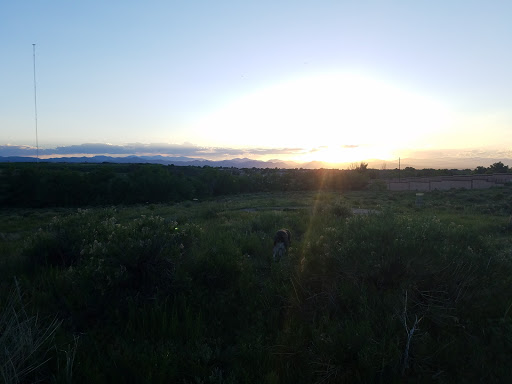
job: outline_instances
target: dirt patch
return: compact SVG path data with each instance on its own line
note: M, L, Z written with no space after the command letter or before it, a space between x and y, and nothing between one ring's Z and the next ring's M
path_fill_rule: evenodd
M375 210L370 209L352 208L352 213L355 215L362 215L375 214L379 214L382 212Z
M307 209L311 207L301 206L294 206L292 207L253 207L238 209L238 211L249 212L274 211L291 211ZM357 215L380 214L380 211L370 209L352 208L352 214Z
M291 207L251 207L247 208L237 209L239 211L248 212L269 211L291 211L304 209L308 209L310 207L300 206L295 206Z
M1 232L0 235L0 240L11 241L15 240L19 240L22 237L21 234L17 233L5 233Z

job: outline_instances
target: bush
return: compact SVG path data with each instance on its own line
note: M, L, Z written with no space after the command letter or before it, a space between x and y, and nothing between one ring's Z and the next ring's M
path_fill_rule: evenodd
M353 215L351 207L344 201L342 199L338 199L332 204L331 209L331 211L336 217L345 218L349 217Z
M77 263L80 258L80 250L81 243L87 241L84 237L88 235L91 230L89 220L83 220L85 216L85 211L80 211L78 214L63 218L54 217L50 223L45 228L41 228L27 240L23 252L32 266L53 266L68 267Z
M109 291L123 290L125 295L136 294L150 295L158 290L169 292L174 282L174 274L182 256L192 248L200 230L191 224L186 224L182 227L178 227L176 222L157 216L142 216L126 224L118 223L114 210L105 210L98 213L90 213L83 211L65 218L53 220L46 229L40 229L28 242L24 252L30 262L40 266L74 267L68 273L71 279L78 279L102 296Z

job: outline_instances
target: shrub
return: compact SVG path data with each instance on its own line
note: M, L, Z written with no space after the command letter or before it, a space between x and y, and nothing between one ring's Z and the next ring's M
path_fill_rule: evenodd
M56 266L67 267L78 262L80 257L80 246L83 241L87 241L81 237L90 231L88 227L89 222L82 220L83 213L63 218L54 217L51 221L45 228L41 228L32 236L28 240L25 245L23 252L28 259L27 261L34 266Z
M349 217L353 215L351 207L344 201L342 199L338 199L332 204L331 209L331 211L336 217L345 218Z
M80 255L84 260L77 273L85 281L91 279L96 282L95 286L100 288L102 294L111 289L117 290L122 289L128 294L136 294L151 295L159 290L170 293L175 280L175 271L183 256L194 244L198 229L187 223L180 229L176 222L167 220L158 216L142 216L127 224L118 224L114 216L98 224L105 235L100 240L95 239L83 245Z
M78 279L101 295L105 295L107 291L125 290L125 294L141 293L149 295L159 290L169 291L174 281L174 274L181 257L193 247L200 229L192 224L186 224L179 228L176 222L157 216L142 216L122 225L117 221L114 210L104 210L95 213L81 212L65 218L55 219L44 229L39 230L28 242L24 252L31 263L42 266L46 265L63 267L74 266L69 273L70 279Z

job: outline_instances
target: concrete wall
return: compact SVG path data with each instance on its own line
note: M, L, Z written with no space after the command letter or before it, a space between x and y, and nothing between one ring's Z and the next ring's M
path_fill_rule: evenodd
M408 182L392 182L388 183L388 188L389 190L398 191L410 190L410 187Z
M496 186L503 186L503 184L500 184L495 182L484 180L473 180L473 188L476 189L483 189L490 188Z
M429 191L430 189L430 182L423 182L425 181L415 182L411 181L407 183L409 184L409 190L425 191Z
M493 178L497 183L505 183L512 182L512 174L495 174L494 173Z
M430 190L449 190L453 188L456 189L471 189L472 187L472 181L470 180L463 181L455 180L443 180L441 181L431 181L430 184Z
M409 190L414 191L447 190L454 188L455 189L482 189L500 186L507 182L512 182L512 174L495 174L491 175L475 175L453 176L447 176L424 178L409 178L398 180L396 179L387 181L387 186L388 190L399 191Z

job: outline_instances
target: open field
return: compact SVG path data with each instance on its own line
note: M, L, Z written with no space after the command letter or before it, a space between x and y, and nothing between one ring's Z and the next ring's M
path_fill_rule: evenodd
M0 368L5 382L30 382L40 379L47 382L249 383L426 382L502 382L512 375L512 232L512 186L482 190L458 190L425 192L423 205L417 206L415 193L379 191L261 193L223 197L201 201L94 208L2 209L0 224L0 309ZM280 263L272 262L272 235L282 227L292 231L292 247Z

